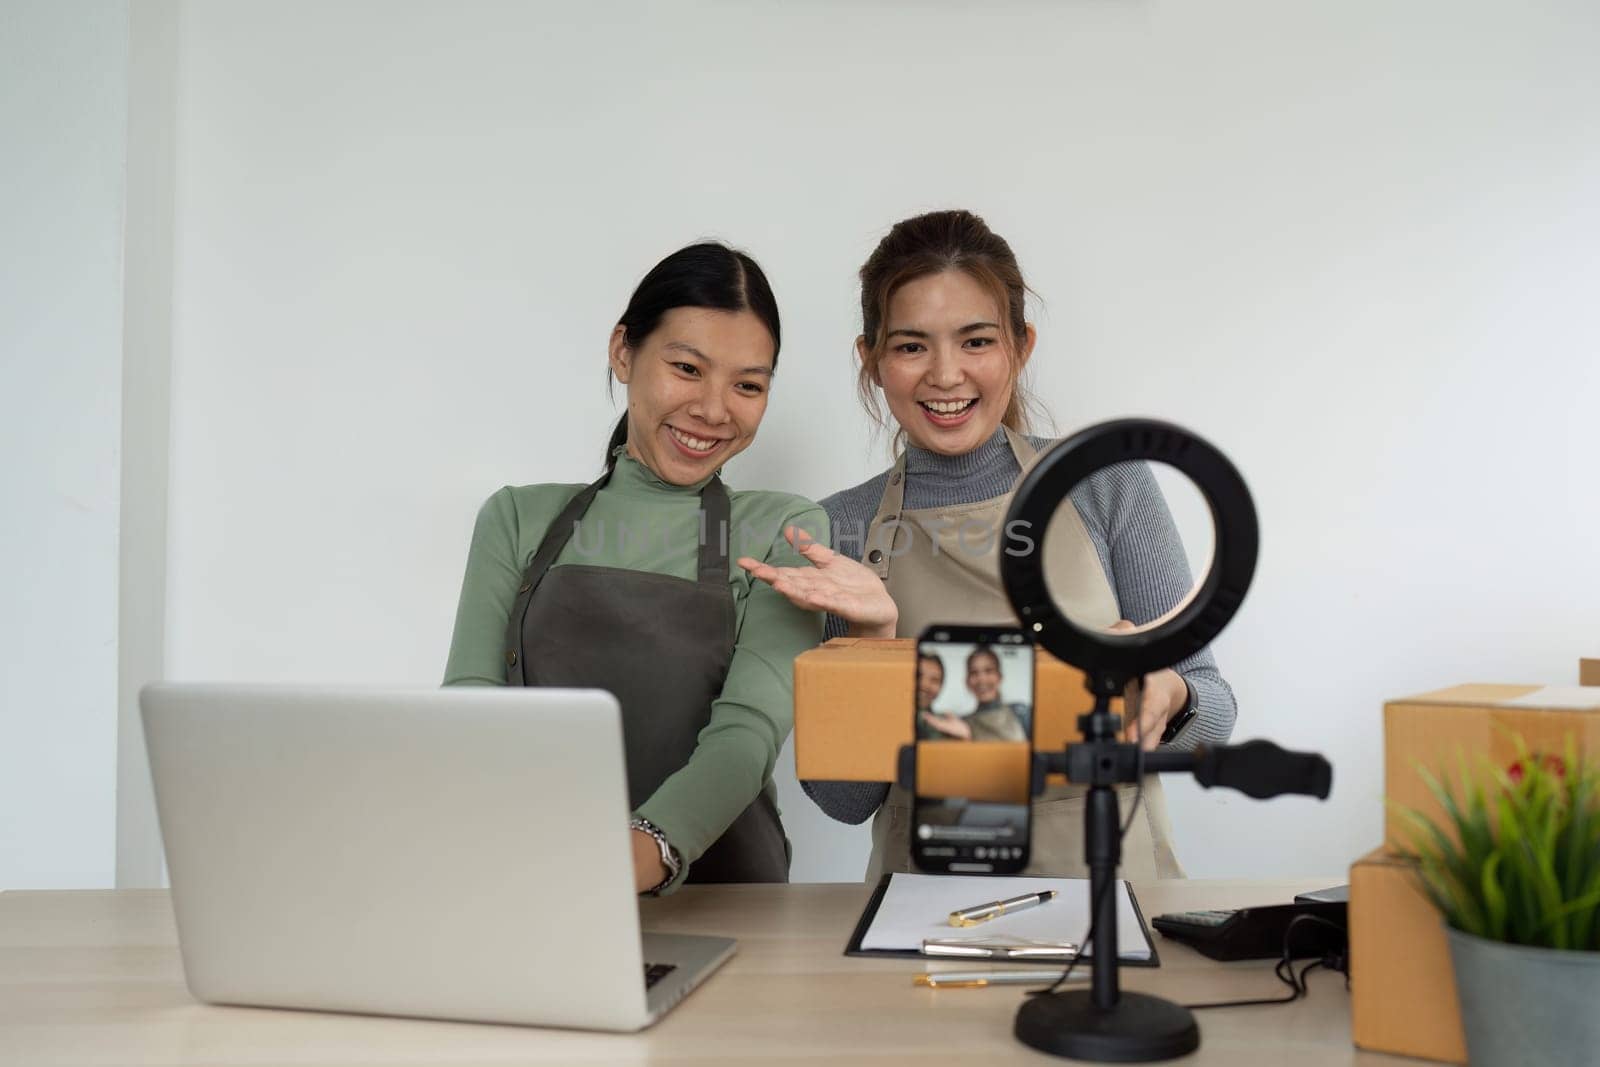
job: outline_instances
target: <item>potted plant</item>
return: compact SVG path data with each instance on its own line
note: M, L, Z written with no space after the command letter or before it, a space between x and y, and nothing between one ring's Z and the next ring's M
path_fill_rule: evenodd
M1440 823L1408 810L1414 856L1423 886L1446 921L1470 1064L1481 1066L1594 1063L1600 1051L1600 769L1582 760L1570 738L1563 757L1530 753L1521 736L1516 737L1518 761L1504 769L1484 763L1486 773L1473 780L1463 757L1459 795L1424 769L1420 772L1445 812Z

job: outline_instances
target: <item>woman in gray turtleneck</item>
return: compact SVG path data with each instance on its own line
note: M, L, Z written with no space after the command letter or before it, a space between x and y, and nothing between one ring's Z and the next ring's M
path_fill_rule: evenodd
M821 501L830 519L834 548L803 546L810 568L749 568L801 607L828 609L827 635L916 637L930 623L1016 624L998 576L998 552L1010 493L1025 464L1050 441L1027 434L1030 405L1019 381L1036 339L1024 313L1025 283L1009 245L969 211L942 211L902 221L892 228L861 269L863 330L858 342L860 396L880 422L879 392L905 445L892 469ZM1175 605L1192 586L1183 548L1152 473L1140 462L1103 469L1074 488L1047 531L1045 568L1056 602L1084 623L1116 630L1152 621ZM1144 679L1136 732L1147 748L1226 742L1236 715L1235 699L1208 650ZM831 817L856 824L876 813L871 878L886 870L909 870L909 797L888 783L810 781L802 787ZM1031 874L1084 875L1081 787L1056 787L1034 806ZM1145 781L1143 814L1123 840L1124 877L1180 877L1158 777ZM1125 813L1132 800L1132 786L1122 796Z

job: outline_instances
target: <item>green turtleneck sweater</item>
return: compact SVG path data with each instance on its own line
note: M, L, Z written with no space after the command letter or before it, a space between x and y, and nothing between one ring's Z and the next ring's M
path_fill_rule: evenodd
M781 536L785 525L798 525L824 544L828 543L827 515L814 503L786 493L730 490L729 585L735 607L736 646L724 684L688 763L668 778L636 812L660 828L685 862L674 889L693 863L764 789L776 797L771 778L778 753L793 725L793 658L821 641L822 615L797 608L763 582L754 582L734 561L746 554L780 567L808 565ZM474 530L446 669L445 684L506 685L505 632L525 563L562 509L584 486L547 484L501 488L480 509ZM612 477L598 495L553 566L580 564L656 573L694 580L697 570L701 483L679 487L659 480L649 469L621 453Z

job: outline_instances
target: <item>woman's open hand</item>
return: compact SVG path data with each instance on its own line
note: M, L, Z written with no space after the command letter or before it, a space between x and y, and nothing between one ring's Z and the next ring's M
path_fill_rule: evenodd
M1182 676L1172 669L1168 668L1148 674L1128 684L1124 696L1126 707L1137 709L1138 717L1137 731L1141 747L1147 751L1154 750L1160 743L1169 720L1186 706L1189 700L1189 689ZM1132 622L1124 619L1107 628L1110 633L1131 632L1136 628Z
M973 738L971 726L964 718L950 713L940 714L924 710L920 712L920 719L930 727L952 738L969 741Z
M898 611L882 580L870 569L814 540L803 529L791 526L784 529L784 536L810 566L775 567L750 557L740 557L737 562L754 578L766 582L798 607L812 611L826 611L849 622L851 635L865 637L894 637Z

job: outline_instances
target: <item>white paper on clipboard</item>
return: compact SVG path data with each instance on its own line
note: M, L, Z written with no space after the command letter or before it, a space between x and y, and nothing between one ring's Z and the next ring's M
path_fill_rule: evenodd
M1044 941L1081 941L1089 927L1089 883L1087 879L927 875L895 873L891 877L870 925L861 937L860 948L867 951L920 951L924 940L982 936L1002 936ZM1149 960L1152 950L1133 904L1126 880L1117 880L1114 891L1117 899L1119 959ZM947 921L951 912L1046 889L1058 891L1055 900L966 928L952 928ZM1093 954L1086 945L1083 956Z

